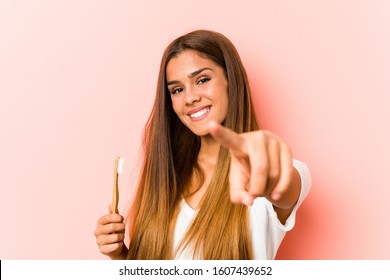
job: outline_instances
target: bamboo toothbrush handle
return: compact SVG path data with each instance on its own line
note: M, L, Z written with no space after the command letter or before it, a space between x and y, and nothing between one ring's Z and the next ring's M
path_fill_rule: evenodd
M114 172L114 182L112 200L112 213L119 213L118 208L119 196L118 177L118 167L119 157L117 157L115 161Z

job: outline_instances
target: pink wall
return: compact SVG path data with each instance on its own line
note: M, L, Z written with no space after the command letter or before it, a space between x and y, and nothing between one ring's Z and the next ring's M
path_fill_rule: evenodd
M117 154L126 158L125 173L120 179L121 189L120 211L124 212L134 178L141 132L152 105L159 62L163 49L174 38L188 31L200 28L214 29L227 35L237 47L247 68L253 88L256 107L262 127L277 133L289 143L295 156L309 164L313 178L313 188L307 200L299 211L296 228L287 235L278 255L279 259L390 259L390 221L388 217L390 190L390 133L389 128L390 108L390 5L388 1L254 1L216 1L202 0L189 4L179 0L153 1L52 1L48 0L26 1L4 0L0 2L0 171L0 210L2 217L0 236L0 259L106 259L98 251L93 234L97 218L105 213L110 200L114 158Z

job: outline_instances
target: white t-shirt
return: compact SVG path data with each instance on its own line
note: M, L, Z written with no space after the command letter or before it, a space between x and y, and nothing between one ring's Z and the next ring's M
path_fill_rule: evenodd
M287 231L291 230L295 224L295 218L297 210L309 192L311 185L311 178L310 173L305 163L293 159L293 165L299 173L301 178L301 191L298 201L289 217L283 226L279 220L271 202L262 197L256 198L249 210L250 226L254 258L260 260L274 259L281 242ZM189 226L197 213L197 210L192 209L183 199L180 205L181 209L178 215L174 236L174 251L176 249ZM184 251L179 251L174 259L192 259L193 252L190 246L187 246Z

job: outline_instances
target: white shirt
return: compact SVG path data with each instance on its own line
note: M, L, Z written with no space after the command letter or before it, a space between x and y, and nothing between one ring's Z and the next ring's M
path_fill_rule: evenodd
M310 173L305 163L293 159L293 165L300 174L301 182L301 190L299 198L292 212L284 225L279 220L271 202L262 197L256 198L253 204L249 209L250 227L254 258L259 260L274 259L278 249L287 231L291 230L295 224L295 219L297 210L309 192L311 185L311 178ZM176 249L198 211L191 208L183 199L180 205L181 209L178 216L175 228L174 239L174 251ZM184 251L179 251L174 259L192 259L193 253L189 245Z

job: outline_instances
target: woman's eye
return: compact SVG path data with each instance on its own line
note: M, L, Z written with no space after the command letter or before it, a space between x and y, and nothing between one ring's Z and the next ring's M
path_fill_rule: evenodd
M183 89L181 88L174 88L169 92L172 94L176 94L182 92Z
M205 78L202 78L198 80L198 84L203 84L209 81L211 79L207 77L203 77Z

